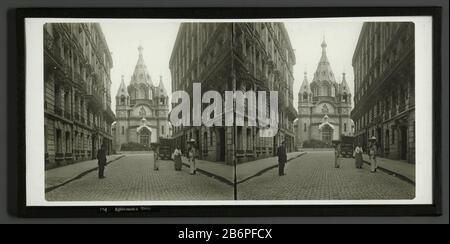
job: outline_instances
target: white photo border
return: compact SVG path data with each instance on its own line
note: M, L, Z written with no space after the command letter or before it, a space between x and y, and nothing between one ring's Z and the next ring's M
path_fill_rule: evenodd
M26 159L25 166L26 207L93 206L196 206L211 205L215 206L258 205L422 205L433 204L433 75L433 47L432 34L433 26L433 16L417 16L381 17L350 17L278 19L112 19L90 18L25 18L25 99L25 109ZM43 24L48 23L92 22L103 23L136 22L143 23L147 22L151 23L184 22L194 22L320 22L413 22L415 26L415 79L416 159L416 191L415 198L410 200L227 200L213 201L209 200L193 201L65 201L46 201L45 196L44 140L44 101Z

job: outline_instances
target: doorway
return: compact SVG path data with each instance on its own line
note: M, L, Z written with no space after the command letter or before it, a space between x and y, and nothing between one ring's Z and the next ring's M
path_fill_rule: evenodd
M216 145L217 155L217 161L224 162L225 160L225 146L226 148L225 141L225 130L224 128L220 128L215 132L219 135L215 138L219 139Z
M407 127L405 126L401 126L400 129L400 146L399 144L400 152L400 159L402 160L406 160L407 158Z
M322 141L327 144L330 145L331 145L332 140L333 130L329 125L325 125L322 129Z
M96 155L97 151L96 142L97 137L95 136L90 137L92 138L92 143L91 141L92 148L91 157L92 159L96 159Z
M151 133L148 129L144 127L144 129L143 127L139 133L140 144L145 145L147 148L150 144L150 141Z
M380 127L378 127L376 131L378 131L375 133L377 133L376 137L378 142L377 148L381 151L382 155L384 154L384 145L382 135L382 131Z

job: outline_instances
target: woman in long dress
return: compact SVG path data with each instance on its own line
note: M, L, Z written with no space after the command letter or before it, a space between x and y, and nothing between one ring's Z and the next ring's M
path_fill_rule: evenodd
M377 162L376 155L378 150L377 149L376 138L374 137L372 137L369 146L369 155L371 168L371 172L374 173L377 171Z
M190 169L190 174L192 175L196 174L196 167L195 163L196 151L194 144L195 144L195 140L193 138L190 142L190 145L188 150L188 154L187 156L189 161Z
M361 169L363 164L363 151L362 147L358 144L357 145L354 152L355 164L356 168Z
M177 146L173 154L174 166L176 171L180 171L182 167L181 152L181 151Z
M335 163L334 167L336 168L340 168L340 163L341 151L341 147L340 142L339 142L335 144Z
M159 145L154 145L153 161L154 165L152 166L154 166L154 170L157 171L159 170Z

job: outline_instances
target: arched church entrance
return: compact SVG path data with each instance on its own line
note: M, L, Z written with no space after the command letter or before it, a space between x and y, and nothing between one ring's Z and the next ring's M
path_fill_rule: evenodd
M322 141L328 144L332 144L333 128L327 124L325 124L322 129Z
M143 127L139 132L139 139L140 143L146 146L149 146L150 144L151 132L145 127Z

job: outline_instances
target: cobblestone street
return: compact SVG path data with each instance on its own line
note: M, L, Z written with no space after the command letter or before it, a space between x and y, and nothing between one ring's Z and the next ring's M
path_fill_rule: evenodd
M415 186L396 177L380 171L374 174L370 173L368 164L362 169L355 169L353 159L343 159L339 169L334 168L334 153L330 151L312 151L289 162L286 169L287 176L279 177L277 168L272 169L260 175L250 179L238 185L238 200L343 200L414 199ZM123 201L168 200L233 200L233 187L211 177L200 174L191 176L185 166L182 171L174 171L173 161L160 161L160 171L153 171L152 154L139 154L135 155L129 155L110 164L106 170L106 179L101 180L97 179L97 171L92 172L81 178L47 193L46 198L50 201Z
M361 200L388 199L392 200L397 199L413 199L415 194L415 186L395 177L379 171L375 174L369 173L369 165L364 165L364 169L355 169L353 159L343 159L339 169L334 168L334 153L331 151L318 151L316 152L309 152L305 155L290 162L287 167L285 176L279 177L277 168L273 169L258 177L256 177L240 184L238 188L239 199L244 200Z
M233 200L233 188L219 181L201 174L191 176L185 166L182 171L174 171L173 161L160 161L160 167L159 171L154 171L151 160L152 154L142 154L140 155L128 155L109 165L105 171L106 179L100 180L97 177L97 171L92 172L80 179L47 193L45 198L49 201L128 201L161 200Z

